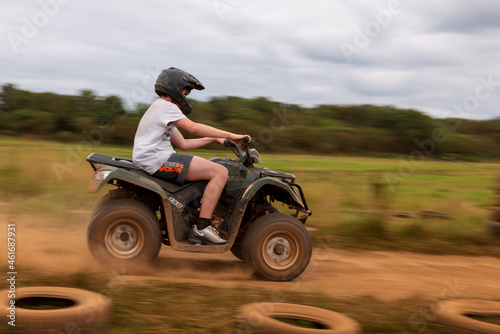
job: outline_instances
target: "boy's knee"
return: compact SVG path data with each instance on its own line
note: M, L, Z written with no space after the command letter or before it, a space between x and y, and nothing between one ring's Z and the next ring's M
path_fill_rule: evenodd
M224 166L217 164L215 164L211 166L211 172L212 174L211 179L215 178L220 179L226 179L228 176L228 171Z
M228 176L228 171L224 166L220 165L219 165L220 167L218 169L218 175L220 175L222 177L227 178Z

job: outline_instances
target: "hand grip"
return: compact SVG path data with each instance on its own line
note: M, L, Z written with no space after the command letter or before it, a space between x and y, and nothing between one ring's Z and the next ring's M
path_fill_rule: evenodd
M230 139L226 139L224 142L224 146L227 147L231 147L235 145L235 143Z

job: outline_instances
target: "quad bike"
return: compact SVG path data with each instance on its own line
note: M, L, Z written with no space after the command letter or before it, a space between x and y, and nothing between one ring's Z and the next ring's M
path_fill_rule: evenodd
M311 214L301 187L295 182L295 175L262 168L254 167L254 163L262 163L256 148L248 148L252 144L246 136L240 146L229 139L223 144L236 154L236 160L216 158L210 160L226 167L229 173L228 179L214 213L213 224L228 243L220 245L206 245L188 242L190 227L196 220L207 181L187 182L181 185L151 176L129 159L95 153L91 153L86 159L95 171L88 188L88 193L97 193L104 185L109 184L117 187L101 198L94 208L88 230L88 245L91 252L98 261L109 266L133 269L152 262L158 255L162 243L178 251L192 252L219 253L229 251L254 269L257 276L268 280L287 281L294 279L304 271L309 263L312 251L311 237L303 225ZM282 202L288 214L280 213L275 202Z

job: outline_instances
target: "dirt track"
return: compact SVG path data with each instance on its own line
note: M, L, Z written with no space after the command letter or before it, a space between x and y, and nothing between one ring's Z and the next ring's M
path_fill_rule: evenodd
M324 293L334 297L347 297L365 295L371 295L383 300L397 299L421 295L431 299L446 298L484 298L500 300L500 286L498 282L498 276L500 272L500 259L487 257L449 256L437 256L407 253L379 252L360 252L330 249L315 249L310 266L300 277L292 282L269 282L256 280L243 264L230 253L214 254L180 253L163 246L160 255L147 275L125 277L125 279L136 284L150 284L158 279L174 282L194 282L210 286L229 287L248 286L265 288L274 293L284 290ZM31 223L19 223L17 229L17 263L19 275L23 274L22 268L32 268L52 272L60 272L97 271L102 270L93 259L87 249L85 237L86 225L77 229L45 228L33 228ZM6 231L6 227L2 225L2 231Z

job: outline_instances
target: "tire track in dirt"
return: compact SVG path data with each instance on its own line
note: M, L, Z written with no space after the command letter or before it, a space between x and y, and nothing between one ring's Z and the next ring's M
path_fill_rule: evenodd
M154 265L155 270L150 272L146 277L177 282L190 282L215 286L228 287L247 286L258 287L274 290L282 290L323 293L335 297L346 297L370 295L382 300L392 300L420 295L435 299L440 298L477 298L500 299L500 288L497 278L500 266L500 259L488 257L448 256L438 256L410 253L388 252L363 252L328 249L315 249L310 265L302 275L292 282L273 282L256 280L244 265L230 254L205 254L183 253L164 248ZM144 276L133 278L141 280Z

